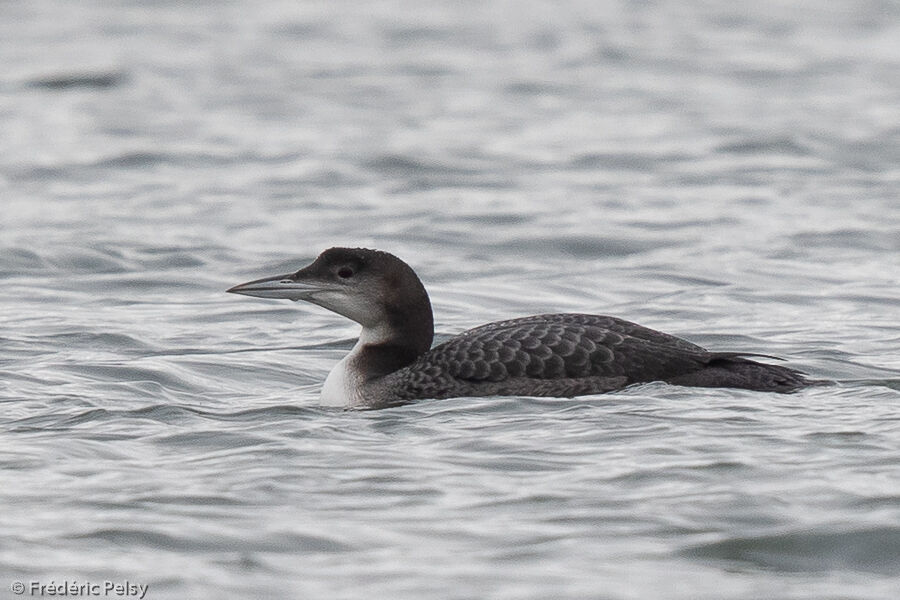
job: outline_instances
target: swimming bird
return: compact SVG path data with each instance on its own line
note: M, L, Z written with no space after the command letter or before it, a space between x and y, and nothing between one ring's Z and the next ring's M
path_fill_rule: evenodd
M688 341L619 318L586 314L543 314L490 323L461 333L433 348L433 312L427 291L412 268L394 255L378 250L336 247L323 251L313 263L295 272L251 281L232 287L227 292L265 298L303 300L331 310L363 326L357 344L328 374L321 392L321 403L359 408L383 408L419 399L473 396L523 396L570 397L615 391L636 383L660 381L683 386L739 388L758 391L791 392L809 383L798 370L754 361L748 356L766 356L740 352L712 352Z

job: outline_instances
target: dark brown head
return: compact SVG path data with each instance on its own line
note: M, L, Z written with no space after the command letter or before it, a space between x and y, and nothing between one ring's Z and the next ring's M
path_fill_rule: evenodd
M233 287L228 292L266 298L302 300L321 306L355 321L363 326L363 336L376 344L404 340L420 353L429 350L433 335L433 320L430 302L424 287L415 272L403 261L389 253L368 249L335 247L322 252L314 262L294 273L256 280Z

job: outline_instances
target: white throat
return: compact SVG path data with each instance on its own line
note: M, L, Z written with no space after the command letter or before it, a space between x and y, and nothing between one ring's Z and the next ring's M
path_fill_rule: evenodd
M390 337L385 327L367 328L363 327L357 342L348 354L335 365L329 373L323 385L320 395L320 404L324 406L353 406L365 404L365 399L363 393L363 380L357 364L362 349L365 345L382 343Z

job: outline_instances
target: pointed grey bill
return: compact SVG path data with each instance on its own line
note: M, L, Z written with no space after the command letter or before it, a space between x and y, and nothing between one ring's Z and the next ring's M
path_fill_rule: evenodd
M326 287L320 283L299 281L294 278L295 274L287 274L264 278L240 284L228 289L227 292L264 298L299 300L305 300L315 293L325 291Z

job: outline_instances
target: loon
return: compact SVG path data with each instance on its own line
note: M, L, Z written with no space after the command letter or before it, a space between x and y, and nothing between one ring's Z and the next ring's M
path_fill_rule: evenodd
M739 352L712 352L685 340L614 317L585 314L544 314L491 323L466 331L433 348L433 315L429 296L413 269L394 255L378 250L333 247L321 253L313 263L293 273L263 278L231 287L227 292L265 298L303 300L331 310L363 326L357 344L328 374L321 393L321 404L363 408L382 408L420 399L483 396L523 396L568 397L609 392L637 383L656 381L682 386L735 388L774 392L792 392L811 383L797 370L753 361L747 356L775 357Z

